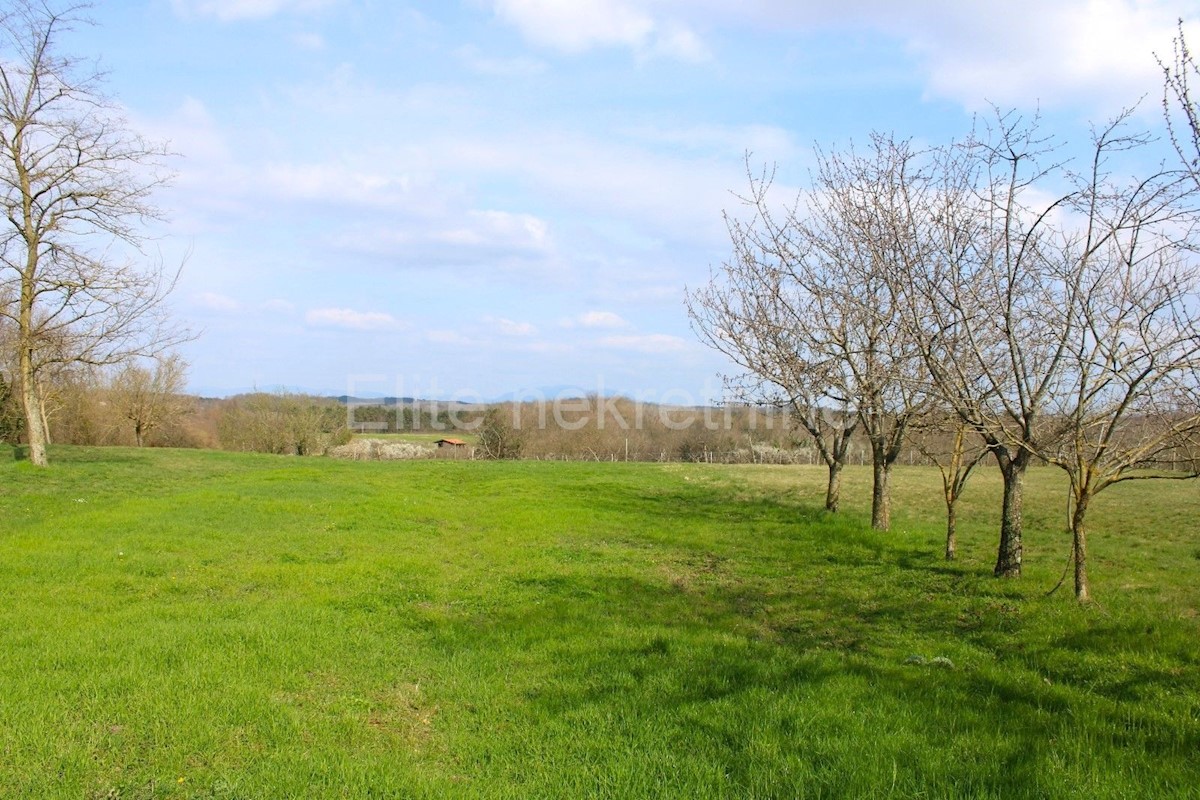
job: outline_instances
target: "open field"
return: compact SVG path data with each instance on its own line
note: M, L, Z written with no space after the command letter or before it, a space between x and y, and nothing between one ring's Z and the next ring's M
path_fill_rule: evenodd
M1067 586L1047 599L1067 559L1061 478L1047 469L1030 472L1025 579L991 579L998 480L985 470L962 502L959 562L941 561L941 499L931 469L897 470L895 531L880 535L868 529L869 468L850 470L842 516L821 513L822 470L806 467L443 461L365 463L191 451L60 448L45 472L8 460L0 465L0 632L0 798L681 797L1196 797L1200 780L1200 484L1176 482L1117 486L1097 500L1091 549L1095 606L1078 608Z

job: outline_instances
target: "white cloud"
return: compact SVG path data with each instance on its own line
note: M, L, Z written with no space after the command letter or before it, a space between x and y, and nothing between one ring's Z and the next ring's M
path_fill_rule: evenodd
M650 334L638 335L616 335L603 337L597 341L599 345L606 348L656 354L671 352L679 352L688 349L688 343L683 339L677 336L665 334Z
M397 330L403 327L402 323L390 314L370 311L365 312L344 308L320 308L309 310L305 315L305 321L310 325L317 327L336 328L361 331L376 331Z
M419 269L452 267L505 276L535 275L541 278L552 278L558 259L548 223L535 215L495 211L443 209L436 215L409 214L394 210L385 223L365 222L345 226L325 238L328 245L348 253L386 258L394 266Z
M177 14L185 18L200 16L214 17L223 22L267 18L282 12L294 12L307 13L325 8L334 4L338 0L172 0L172 5Z
M672 22L665 25L654 39L646 55L659 56L680 61L698 63L711 60L712 54L705 42L695 32L676 22Z
M411 187L408 177L404 175L395 176L376 171L364 171L343 163L319 163L315 164L273 163L263 167L260 186L283 198L366 206L393 206L408 197Z
M1126 104L1137 100L1144 92L1156 90L1161 79L1153 53L1169 51L1173 27L1183 7L1171 10L1168 3L1130 2L1126 0L1073 0L1048 4L1024 0L1017 3L990 5L963 4L939 9L925 18L924 25L897 23L897 28L928 77L928 94L954 99L973 109L988 101L1004 104L1058 103L1084 95Z
M529 214L489 211L469 211L461 226L434 232L430 238L451 245L481 246L501 242L524 249L545 250L549 245L548 225L544 220Z
M614 312L609 311L593 310L582 314L564 322L568 326L576 326L594 329L619 329L632 327L630 323Z
M627 130L631 137L652 145L665 145L673 150L706 155L710 154L739 159L747 152L752 152L754 160L768 163L794 160L802 148L796 143L794 135L786 129L777 126L756 124L729 126L705 124L701 125L668 127L638 127Z
M1159 91L1161 80L1152 53L1170 53L1173 26L1180 17L1189 18L1199 39L1195 0L1012 0L1002 3L964 2L960 0L914 0L900 4L887 0L743 0L737 4L721 0L626 0L627 13L649 14L651 8L679 19L692 26L718 28L745 27L775 31L791 29L802 33L855 33L870 30L899 41L921 68L929 95L954 100L973 110L990 101L1003 105L1058 104L1066 101L1123 105Z
M569 208L605 215L638 227L654 237L681 236L693 241L725 241L726 235L719 211L730 203L729 189L744 182L744 169L737 160L724 161L660 153L640 142L627 143L562 129L520 130L498 132L487 138L459 139L438 144L437 158L460 169L516 176Z
M702 61L710 57L708 49L699 36L676 19L658 20L637 2L626 0L495 0L494 9L497 16L513 25L532 43L570 54L579 54L598 47L628 47L642 57L660 56L689 61Z

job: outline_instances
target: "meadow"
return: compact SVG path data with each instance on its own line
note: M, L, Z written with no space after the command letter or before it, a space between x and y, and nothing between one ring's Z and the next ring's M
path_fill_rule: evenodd
M1025 577L1016 581L991 578L1000 481L990 466L977 476L962 504L958 561L942 560L942 510L936 472L916 466L898 469L893 532L869 530L869 467L849 470L842 514L823 513L821 468L668 464L424 461L374 463L197 451L53 448L49 470L6 459L0 466L0 637L0 798L465 798L1198 797L1200 782L1200 486L1195 482L1126 483L1101 495L1093 508L1092 577L1097 603L1080 608L1067 585L1048 595L1067 564L1063 480L1048 468L1033 469L1028 482Z

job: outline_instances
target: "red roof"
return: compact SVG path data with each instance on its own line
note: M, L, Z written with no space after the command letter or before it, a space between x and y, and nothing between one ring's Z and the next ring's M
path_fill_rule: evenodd
M452 438L444 438L436 441L435 444L440 445L446 444L456 446L463 446L467 443L463 440Z

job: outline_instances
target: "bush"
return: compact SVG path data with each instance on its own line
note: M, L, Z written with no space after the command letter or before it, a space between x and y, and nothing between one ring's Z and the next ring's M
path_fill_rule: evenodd
M477 433L479 450L482 457L492 459L515 459L520 457L524 442L521 432L515 428L500 408L491 408L485 413Z

